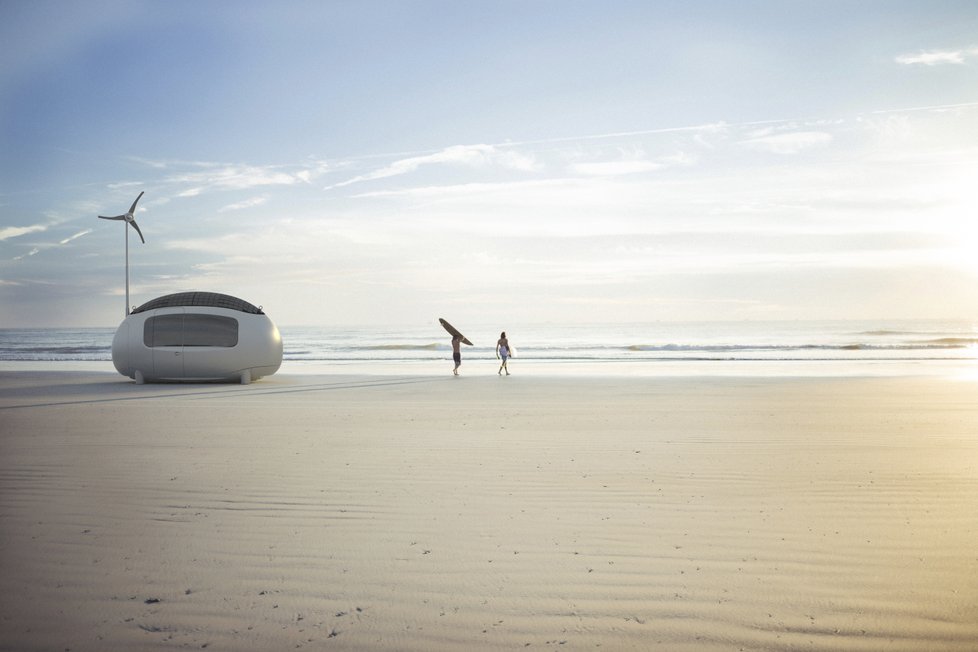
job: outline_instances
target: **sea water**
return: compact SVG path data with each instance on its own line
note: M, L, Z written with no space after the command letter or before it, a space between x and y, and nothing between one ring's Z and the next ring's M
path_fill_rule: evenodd
M913 320L909 321L671 322L636 324L504 324L515 352L512 369L545 369L551 372L670 373L806 374L822 370L924 370L948 367L978 368L978 322ZM432 370L451 359L450 337L436 322L393 327L280 326L284 347L282 371L325 370L394 373ZM106 362L111 371L111 343L115 328L0 329L0 370L29 367L31 362ZM475 345L463 347L464 369L480 365L496 371L495 345L502 329L463 323L457 325Z

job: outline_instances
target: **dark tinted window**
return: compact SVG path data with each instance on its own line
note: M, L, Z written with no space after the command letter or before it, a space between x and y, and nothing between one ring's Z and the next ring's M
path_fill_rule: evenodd
M183 314L174 314L154 317L147 319L144 325L144 344L148 347L182 346L183 340Z
M235 347L238 341L238 321L233 318L215 315L193 314L185 314L184 319L184 346Z
M238 321L232 318L218 315L190 314L175 314L158 316L147 319L144 325L144 344L148 347L180 346L193 347L235 347L238 341Z

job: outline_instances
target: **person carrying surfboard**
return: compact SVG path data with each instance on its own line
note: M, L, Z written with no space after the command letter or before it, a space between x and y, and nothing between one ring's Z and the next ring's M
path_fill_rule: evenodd
M506 375L510 375L507 364L508 359L510 355L510 346L505 331L504 331L497 342L496 349L496 353L497 359L501 359L501 365L499 371L496 373L500 376L505 369Z
M459 375L458 371L461 361L460 344L472 345L472 342L469 340L443 318L439 318L439 322L452 337L452 342L453 358L455 362L455 366L452 373L457 376Z
M455 364L453 371L454 375L458 376L459 374L458 370L461 364L461 358L460 345L463 339L461 335L455 335L452 339L452 343L453 357Z

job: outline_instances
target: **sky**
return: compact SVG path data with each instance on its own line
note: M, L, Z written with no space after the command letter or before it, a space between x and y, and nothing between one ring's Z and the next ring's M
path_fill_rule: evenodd
M932 318L978 320L978 3L942 1L500 1L138 2L0 0L0 327L116 326L125 315L125 226L96 216L122 214L143 191L135 217L147 242L129 230L131 305L187 289L221 292L261 305L278 325L417 325L443 317L469 324Z

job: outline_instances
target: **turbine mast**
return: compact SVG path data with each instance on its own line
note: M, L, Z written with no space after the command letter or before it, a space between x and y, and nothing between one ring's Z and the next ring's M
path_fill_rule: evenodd
M134 215L138 201L143 196L144 192L140 192L136 199L132 204L128 212L122 215L108 217L99 215L99 219L115 220L124 222L125 239L125 314L126 318L130 313L129 272L129 226L132 226L140 237L141 241L146 243L142 233L134 219Z
M125 237L125 316L128 317L130 313L130 295L129 272L129 231L128 227L124 227Z

